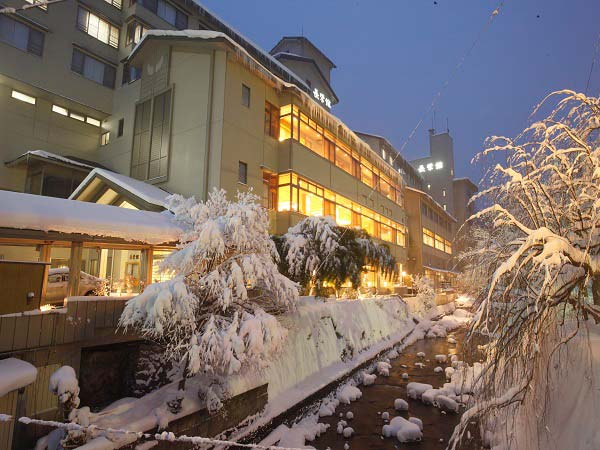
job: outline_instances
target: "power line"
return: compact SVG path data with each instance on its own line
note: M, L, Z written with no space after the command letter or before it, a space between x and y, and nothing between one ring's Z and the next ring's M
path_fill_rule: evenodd
M108 435L123 434L135 435L138 439L145 438L143 439L171 442L183 442L198 445L204 444L232 446L246 448L264 450L300 450L302 449L274 446L265 446L258 444L246 444L233 441L223 440L197 436L188 436L184 435L176 436L174 433L166 431L154 434L124 429L108 428L99 427L94 425L85 426L75 423L68 423L28 418L30 417L20 417L17 422L27 425L39 425L63 429L67 431L72 431L89 432L93 434L99 431L107 433ZM14 421L16 418L10 415L0 414L0 422L5 422ZM99 435L95 437L100 437L103 435Z
M484 26L480 29L473 42L463 55L439 90L434 96L432 101L428 108L419 120L392 160L391 165L400 157L401 153L412 139L424 121L434 109L438 102L449 85L463 65L492 23L496 16L498 16L501 10L504 6L504 1L501 0L496 8L490 14ZM323 260L312 274L317 274L321 269L328 259L333 253L333 251L329 251ZM376 192L374 187L371 187L371 190L366 200L370 200L374 192ZM344 229L340 237L345 235L347 228Z

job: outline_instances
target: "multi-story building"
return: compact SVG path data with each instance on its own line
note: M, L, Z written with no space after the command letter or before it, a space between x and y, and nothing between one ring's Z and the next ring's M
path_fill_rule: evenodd
M395 168L328 111L327 101L315 97L315 87L332 105L338 98L326 85L333 64L307 39L283 38L273 51L277 58L259 48L200 6L189 2L141 1L124 5L91 0L87 3L50 5L47 11L35 9L2 19L2 26L25 29L41 43L33 54L16 41L0 43L0 57L12 62L0 68L3 73L0 107L10 121L2 124L6 141L1 157L10 163L2 169L3 188L38 193L57 192L48 187L35 191L30 187L60 182L72 188L75 166L79 180L86 171L92 171L72 198L127 207L161 209L149 199L144 185L150 184L167 191L204 198L212 188L222 188L231 194L251 188L261 195L270 212L273 233L283 233L306 215L332 215L339 224L362 227L374 237L388 244L400 264L405 264L407 235L403 177ZM59 165L64 170L50 179L43 176ZM379 283L374 273L366 274L366 285ZM318 68L319 77L312 76L309 67ZM46 67L56 67L55 72L42 74ZM34 183L35 173L41 173L42 181ZM68 179L59 179L62 172L68 172ZM302 61L288 55L301 55ZM291 69L302 71L302 78ZM194 28L178 32L175 28Z
M452 216L437 202L427 193L413 188L407 187L405 195L409 235L407 270L412 274L421 274L432 280L436 288L450 287L455 274L452 268L453 243L456 227L456 219Z
M453 140L448 130L443 133L435 133L435 129L429 129L429 156L413 160L411 163L423 179L423 190L439 203L446 211L457 219L457 226L460 227L473 211L468 205L469 198L477 191L477 186L467 178L455 178L454 163L454 151Z

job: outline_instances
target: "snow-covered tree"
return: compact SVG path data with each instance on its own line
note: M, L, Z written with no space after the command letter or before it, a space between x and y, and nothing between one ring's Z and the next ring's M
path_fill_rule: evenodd
M577 333L577 329L588 317L600 322L600 99L566 90L550 94L535 110L533 115L540 115L553 99L559 98L550 113L527 128L515 138L493 137L488 140L488 145L479 158L493 160L485 179L488 187L478 195L488 206L470 219L489 224L489 238L473 254L472 265L487 277L487 288L481 297L473 329L493 337L488 363L481 377L482 392L470 413L464 415L463 426L470 419L491 423L499 411L526 400L531 391L532 382L553 368L548 367L549 358ZM456 430L455 438L465 431L464 426Z
M238 193L235 201L228 201L224 190L213 190L205 203L177 195L170 196L170 209L184 230L178 250L166 258L162 268L174 272L175 276L172 280L150 285L138 296L129 300L120 319L120 325L125 328L134 327L147 337L164 346L166 357L183 361L183 378L180 387L185 388L185 378L200 372L218 377L238 372L244 363L260 363L280 350L287 332L271 313L279 313L294 307L298 294L297 285L278 272L277 265L278 254L268 232L268 213L259 205L257 196L252 193Z
M331 217L314 216L303 219L277 241L283 264L283 270L289 273L290 277L301 284L308 291L314 289L316 295L321 295L323 282L331 282L338 291L344 283L349 281L355 289L360 286L361 276L367 265L374 267L390 279L395 273L396 267L395 260L387 246L375 242L363 229L339 227Z

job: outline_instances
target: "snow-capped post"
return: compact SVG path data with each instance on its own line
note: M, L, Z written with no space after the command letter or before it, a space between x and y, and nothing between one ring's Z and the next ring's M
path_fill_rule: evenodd
M365 266L369 265L382 272L384 276L391 278L395 275L396 262L387 245L376 243L363 229L339 227L330 216L305 217L279 239L279 249L283 263L283 269L289 273L290 277L301 284L307 292L313 291L316 296L323 295L323 282L329 282L334 286L337 295L345 282L349 281L354 289L359 288L361 281L361 275L365 270Z
M161 267L176 274L172 280L149 285L140 295L128 301L120 319L120 326L124 328L134 327L147 337L161 344L168 358L182 362L183 372L180 388L184 392L186 378L198 373L204 373L217 382L227 375L238 372L244 363L261 364L281 349L287 332L273 315L292 309L298 297L298 286L278 272L276 263L278 256L275 246L268 233L269 220L267 212L258 202L258 197L251 192L237 194L236 201L229 201L224 190L213 190L205 203L173 194L169 199L170 209L184 230L177 251L167 257ZM211 385L211 389L198 394L207 399L207 407L220 405L213 397L218 390ZM168 404L175 411L180 407L183 393Z
M600 99L567 90L549 94L535 109L533 116L538 116L556 99L551 112L528 127L515 138L491 137L478 159L491 158L491 163L484 179L486 187L473 199L482 199L487 207L468 220L483 226L488 225L488 236L472 253L472 266L477 267L487 276L485 288L480 298L474 329L494 336L487 363L481 377L482 388L474 408L465 413L454 435L453 449L471 421L492 423L500 412L529 398L533 386L542 384L541 379L554 370L552 355L566 349L565 345L590 318L600 323L600 144Z
M69 366L62 366L51 375L49 382L49 388L52 393L58 396L58 398L63 414L64 420L68 420L69 416L73 410L77 408L80 403L79 394L80 390L76 374L73 368Z

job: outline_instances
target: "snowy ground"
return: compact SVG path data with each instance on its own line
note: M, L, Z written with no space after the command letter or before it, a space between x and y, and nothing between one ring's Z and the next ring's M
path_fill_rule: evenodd
M434 328L436 336L445 334L445 330L456 328L467 319L459 314L448 316L435 324L429 319L454 312L454 304L428 308L419 298L412 298L406 302L398 297L339 301L331 300L320 300L307 297L300 299L298 310L282 318L283 323L289 330L283 353L279 354L262 369L252 368L229 378L228 394L233 396L264 383L268 383L269 402L265 411L230 437L238 438L255 430L328 384L347 375L355 368L403 340L406 345L424 337ZM98 427L143 431L166 427L169 422L199 410L205 406L197 397L198 388L206 381L197 376L188 380L181 412L173 415L166 409L165 402L174 397L177 390L177 382L172 383L139 399L122 399L100 412L90 415L90 423ZM104 442L102 448L114 448L136 439L131 435L116 434L108 437L114 444ZM312 432L314 427L303 424Z
M372 385L377 376L389 376L389 360L397 357L403 348L426 336L433 337L445 336L447 332L467 323L470 319L469 314L462 310L456 310L452 315L453 305L429 310L426 316L433 317L443 311L451 313L435 323L425 317L417 326L406 324L410 331L410 336L400 345L394 347L379 361L374 362L366 371L362 371L355 375L346 383L338 388L335 394L323 399L316 411L312 411L290 427L281 425L259 444L264 445L278 445L286 447L303 447L327 430L327 426L320 422L318 418L333 416L340 404L349 404L362 396L359 385L366 386ZM397 419L384 431L391 436L398 437L403 442L417 439L420 434L419 426L413 421ZM348 439L353 435L354 431L348 424L353 417L351 412L352 416L341 416L336 428L338 433ZM455 408L456 401L451 397L446 404L443 398L439 408ZM250 428L256 427L257 423L264 423L266 418L272 417L270 413L271 403L264 417L251 424ZM325 384L335 379L327 376L321 376ZM240 431L237 436L247 433L248 429ZM446 394L455 397L454 391ZM432 329L436 330L434 334L429 334ZM426 389L432 388L427 384Z

